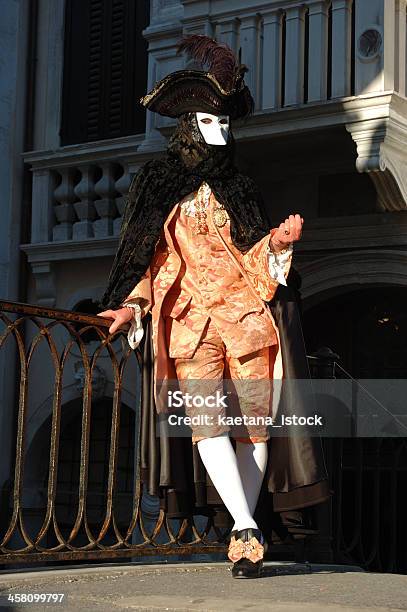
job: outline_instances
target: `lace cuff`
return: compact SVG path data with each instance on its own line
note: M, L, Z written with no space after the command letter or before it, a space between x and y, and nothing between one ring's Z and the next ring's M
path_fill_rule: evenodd
M281 284L287 286L287 284L284 272L286 264L292 255L293 247L293 241L288 246L288 247L278 252L275 252L268 246L267 252L269 271L272 278L276 280Z
M141 319L141 308L138 302L132 302L130 301L123 304L122 303L122 307L128 307L133 309L133 318L130 322L130 327L128 331L127 337L129 345L132 349L136 349L143 338L144 332Z

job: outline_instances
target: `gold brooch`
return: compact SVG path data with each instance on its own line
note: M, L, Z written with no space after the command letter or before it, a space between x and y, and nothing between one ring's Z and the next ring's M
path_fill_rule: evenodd
M213 212L213 216L214 222L217 227L223 227L226 223L228 220L228 215L224 207L220 205L215 208Z

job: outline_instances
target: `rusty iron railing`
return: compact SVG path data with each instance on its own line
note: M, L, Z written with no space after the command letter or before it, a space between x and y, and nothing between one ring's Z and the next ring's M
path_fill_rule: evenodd
M126 368L130 368L134 387L140 365L140 353L131 351L122 330L110 336L108 330L111 320L84 314L2 301L0 307L3 328L0 332L0 351L7 351L7 362L10 375L18 378L14 417L16 441L13 453L14 473L7 502L3 502L0 530L0 563L23 563L38 562L166 555L206 554L224 552L225 548L221 531L213 528L210 517L193 517L181 521L171 520L150 500L150 508L143 512L137 461L134 461L133 490L124 498L131 508L127 523L118 524L115 512L121 409L121 399ZM69 520L64 516L62 527L58 519L58 488L61 424L64 394L64 378L68 369L69 357L74 351L82 366L81 419L81 429L77 485L76 508ZM103 355L104 363L109 362L112 375L111 417L107 475L104 492L98 495L104 499L103 517L90 522L87 504L89 475L92 408L92 381ZM30 382L30 370L34 367L36 377L43 366L33 361L41 346L44 355L44 345L52 361L53 373L52 406L50 410L49 447L47 472L41 507L34 513L26 499L29 486L25 481L24 476L33 459L29 453L28 442L36 434L30 430L30 423L35 421L37 395L44 395L42 388L44 380L35 379L35 397ZM83 338L91 332L96 334L96 340L85 342ZM13 349L16 353L15 365L11 365ZM203 518L205 523L197 525L196 518ZM132 446L137 453L137 439Z

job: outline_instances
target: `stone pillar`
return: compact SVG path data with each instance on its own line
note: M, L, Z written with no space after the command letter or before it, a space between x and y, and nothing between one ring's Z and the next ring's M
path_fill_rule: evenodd
M241 59L242 63L247 65L249 70L245 75L245 82L251 91L255 104L255 108L259 108L259 93L258 89L259 81L258 77L259 61L259 17L256 15L249 15L241 18L240 31L240 44L242 52Z
M281 106L282 70L282 11L278 9L263 14L263 29L262 74L262 109L275 109Z
M308 74L308 102L327 100L327 80L328 58L328 6L326 0L319 0L309 5L309 35Z
M36 71L36 83L40 85L35 90L34 150L57 149L61 143L59 134L61 121L63 65L65 1L41 0L39 4L37 42Z
M305 9L303 6L290 7L286 11L286 41L285 64L285 95L284 106L297 105L303 103L304 95L304 45L305 23L304 19Z
M351 16L351 8L353 0L333 0L332 5L332 71L331 98L342 97L351 95Z
M219 31L219 35L218 40L223 43L227 44L230 48L236 52L237 48L238 30L238 22L236 17L231 17L227 19L221 20L218 27Z

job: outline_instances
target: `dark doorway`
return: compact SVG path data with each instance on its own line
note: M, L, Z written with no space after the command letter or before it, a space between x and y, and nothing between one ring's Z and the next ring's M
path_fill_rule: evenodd
M331 298L304 312L304 333L308 355L322 346L327 346L339 355L341 365L355 378L407 378L407 289L402 287L385 287L381 286L357 290Z

